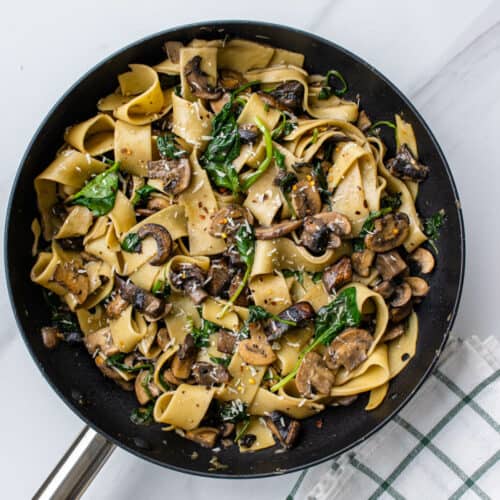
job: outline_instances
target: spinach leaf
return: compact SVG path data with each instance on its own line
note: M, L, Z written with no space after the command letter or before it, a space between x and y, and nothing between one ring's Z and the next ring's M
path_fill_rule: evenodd
M424 232L429 239L429 243L437 254L438 250L436 243L439 237L441 228L444 224L446 216L445 212L442 208L441 210L431 216L424 219L423 224L424 228Z
M51 324L64 336L65 340L75 341L78 337L81 341L81 332L76 315L66 308L60 301L56 294L48 290L43 289L43 293L44 299L48 305L51 315ZM66 334L77 334L72 336L69 338Z
M379 218L389 213L393 210L392 206L388 206L377 211L370 212L370 213L364 222L358 237L353 240L353 248L355 252L363 251L365 247L364 240L365 236L369 233L373 231L374 227L374 221Z
M398 192L399 193L389 194L385 196L381 199L381 205L380 205L382 209L391 207L393 211L394 210L398 209L401 205L402 204L401 197L402 193Z
M277 178L279 179L278 184L279 187L287 204L289 210L292 215L295 219L297 216L296 212L290 200L289 195L291 191L293 186L298 182L298 178L295 174L291 172L287 172L287 173Z
M158 296L165 297L169 296L171 292L171 288L167 280L157 279L153 284L151 291L154 294Z
M235 423L249 419L249 416L247 412L247 404L238 399L236 399L226 403L220 404L219 409L219 415L220 419L224 422L228 422Z
M273 158L275 162L279 168L284 169L286 168L285 163L285 156L279 150L274 147L273 148Z
M211 180L216 186L227 189L234 193L238 193L240 191L240 187L238 175L236 171L232 165L228 165L212 162L208 162L202 166L207 172Z
M294 379L305 355L313 350L320 344L328 345L338 334L346 328L359 326L361 322L361 313L357 306L355 287L350 287L345 289L336 296L334 300L319 310L315 319L315 328L314 341L301 351L297 363L292 371L285 377L271 387L271 391L275 392L280 388L286 385L289 381Z
M280 317L267 311L261 306L250 305L248 308L249 312L248 318L244 321L243 326L239 332L238 336L240 340L242 339L249 338L250 335L249 324L268 319L272 319L281 323L292 326L296 326L296 322L291 320L287 320Z
M328 189L328 184L326 176L319 160L313 163L312 173L317 183L319 192L323 203L328 204L331 208L331 193Z
M296 270L286 269L282 269L282 273L285 278L294 277L297 281L299 284L303 285L304 283L304 276L302 271Z
M145 369L153 371L153 364L149 363L140 363L134 366L130 366L123 363L124 359L129 354L120 352L120 353L115 354L107 357L106 362L107 365L127 373L134 373Z
M209 359L215 364L221 365L225 367L226 367L230 364L231 360L231 357L217 357L209 355Z
M150 401L145 407L140 407L135 409L131 412L130 419L134 424L139 425L150 425L153 421L154 401Z
M132 232L127 235L124 239L121 244L121 247L124 251L129 252L136 252L140 251L141 247L141 239L137 233Z
M115 162L112 167L104 171L91 180L78 192L69 199L69 203L73 205L81 205L90 209L95 216L101 216L106 214L112 210L114 206L119 182L118 169L119 171L119 162Z
M315 284L321 281L323 277L323 271L321 271L313 273L311 278L313 282Z
M286 115L283 111L281 114L281 120L278 126L272 131L271 135L273 140L277 140L288 135L296 128L296 124L292 121L288 120Z
M187 156L187 152L181 148L179 146L176 141L176 135L168 131L164 136L157 136L157 147L161 157L165 159L172 160Z
M396 126L393 122L386 120L380 120L371 125L367 132L367 133L371 135L377 133L381 126L386 126L395 130L396 132Z
M134 206L142 204L147 201L151 193L157 191L157 189L150 185L146 184L138 188L135 192L134 196L132 200L132 203Z
M192 326L190 332L193 337L196 347L200 348L209 346L209 337L218 331L220 327L216 324L202 318L200 327L199 328Z
M323 85L318 95L318 99L323 100L330 98L333 94L337 96L341 96L345 94L348 90L348 86L346 81L340 72L336 70L329 70L326 75L324 80ZM336 80L342 85L339 87L335 87Z

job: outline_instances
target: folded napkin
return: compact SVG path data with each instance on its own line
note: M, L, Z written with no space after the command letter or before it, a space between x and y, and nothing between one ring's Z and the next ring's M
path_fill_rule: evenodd
M413 399L396 417L374 436L337 459L302 472L286 500L376 499L381 498L432 500L436 499L483 498L500 499L500 343L493 336L482 342L476 336L464 341L452 337L442 355L437 367Z

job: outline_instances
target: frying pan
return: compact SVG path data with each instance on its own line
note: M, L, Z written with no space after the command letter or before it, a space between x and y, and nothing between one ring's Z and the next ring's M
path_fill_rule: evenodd
M146 38L126 47L91 69L56 104L40 126L22 159L12 191L7 214L5 264L10 297L21 333L32 357L47 381L63 400L87 425L78 439L37 494L38 498L65 498L78 496L98 470L115 445L151 462L179 471L205 476L225 478L256 478L291 472L331 459L362 441L386 424L411 398L434 366L446 341L457 311L463 280L465 248L463 221L457 192L450 170L439 146L425 122L408 100L393 84L367 63L338 45L312 34L275 24L241 21L215 21L174 28ZM235 446L220 451L217 458L228 468L209 471L213 452L171 433L162 432L159 425L137 426L128 417L137 404L133 394L125 392L100 374L84 347L64 344L52 352L44 348L39 330L50 321L40 288L30 281L32 235L30 225L37 212L33 180L51 161L61 144L65 128L94 114L97 100L115 89L117 75L126 71L128 63L154 64L164 57L162 46L166 40L188 41L194 38L222 38L226 36L244 38L303 53L306 71L324 74L331 68L339 69L349 84L349 99L361 95L361 104L373 120L392 120L394 113L399 112L414 126L422 161L431 167L430 179L422 184L416 207L424 217L442 209L446 211L446 222L441 232L436 269L430 278L431 293L417 309L420 322L420 332L416 354L404 371L391 382L388 396L380 407L369 413L363 410L367 400L365 395L348 407L329 408L321 415L304 421L302 437L298 445L287 453L276 453L276 449L267 449L254 454L240 454ZM393 133L386 132L385 140L389 147L389 155L395 151ZM195 461L191 457L194 450L200 455ZM316 425L319 418L323 421L321 429Z

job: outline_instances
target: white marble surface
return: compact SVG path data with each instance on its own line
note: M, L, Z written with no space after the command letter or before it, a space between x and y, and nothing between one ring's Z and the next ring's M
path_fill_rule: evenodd
M500 124L500 2L493 0L421 0L417 2L355 0L275 1L160 2L155 0L108 2L69 2L50 0L31 2L11 2L2 9L0 44L3 76L0 80L2 103L1 137L2 165L0 169L1 216L3 222L7 197L16 168L30 138L53 102L84 72L96 62L126 44L148 34L186 22L222 18L267 20L287 24L317 33L343 45L367 60L384 73L411 98L433 130L449 161L461 195L467 234L467 271L463 296L454 332L462 336L500 334L497 324L500 236L498 218L500 211L500 170L498 149ZM0 359L3 375L0 379L3 410L0 414L2 498L27 498L33 493L83 425L53 393L37 371L20 339L8 302L3 278L0 299ZM211 498L222 500L245 496L247 492L262 500L285 498L299 474L292 474L281 478L249 481L225 481L195 478L154 466L117 449L86 494L86 499L117 499L181 497L187 500Z

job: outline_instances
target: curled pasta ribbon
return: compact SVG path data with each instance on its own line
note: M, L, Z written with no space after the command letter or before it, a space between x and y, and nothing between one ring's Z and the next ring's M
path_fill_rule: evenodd
M275 445L275 441L272 433L263 418L250 416L249 425L246 427L245 434L251 434L255 436L255 440L249 448L242 445L241 440L238 443L240 453L254 452L263 449L271 447ZM242 431L244 423L239 422L236 427L236 432L238 433Z
M195 57L200 57L200 70L206 75L208 84L213 88L215 87L217 82L218 50L214 47L185 47L180 49L179 54L180 73L182 94L183 98L189 101L194 101L198 98L192 94L191 89L186 77L185 66Z
M201 322L201 318L197 308L188 296L187 296L174 292L169 297L169 301L172 305L172 311L165 319L165 321L170 338L178 345L182 343L187 335L190 331L192 325L199 327Z
M74 206L71 210L64 221L62 225L54 237L56 239L71 238L86 235L92 224L93 220L92 212L87 208L83 206Z
M160 355L156 362L153 376L153 380L155 384L160 390L164 392L165 388L161 381L161 375L165 367L167 362L171 359L178 350L179 349L179 345L174 345L167 348L164 353Z
M222 315L226 302L224 301L219 301L210 297L204 300L202 307L202 317L207 320L231 331L238 331L241 323L238 314L231 310Z
M131 352L147 333L146 322L138 312L132 317L133 308L131 304L124 310L118 318L109 320L109 322L113 343L119 348L121 352Z
M186 384L180 384L175 391L163 393L157 400L155 404L153 413L155 421L172 425L177 428L188 430L196 429L199 425L206 413L214 395L215 389L203 386L198 386Z
M100 155L113 149L114 145L114 132L115 124L113 119L108 114L97 114L97 115L85 121L68 128L65 133L65 141L79 151L94 156Z
M107 318L104 307L101 305L97 305L94 311L92 312L87 309L80 308L76 310L76 314L79 325L82 332L86 336L98 330L107 326Z
M290 294L285 278L280 274L267 274L255 276L251 279L249 286L255 305L263 307L269 312L273 314L278 314L292 305Z

